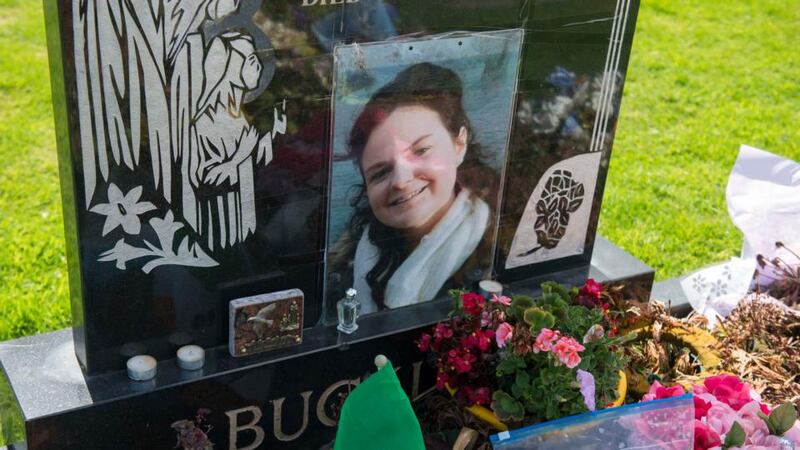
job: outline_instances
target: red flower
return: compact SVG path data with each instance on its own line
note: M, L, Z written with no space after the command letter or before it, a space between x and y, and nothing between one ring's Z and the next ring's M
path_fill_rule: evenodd
M712 405L710 402L707 402L697 396L693 396L695 411L695 419L699 420L706 416L708 412Z
M417 341L417 344L421 352L427 352L430 348L431 341L432 337L430 334L426 333L422 333L421 337L419 341Z
M463 306L463 310L468 314L479 316L483 309L485 302L484 297L479 294L471 292L462 294L461 298Z
M702 385L696 385L694 388L694 394L710 393L720 401L727 404L736 411L739 411L743 406L752 401L749 387L735 376L723 374L707 378Z
M767 405L763 403L759 403L759 406L762 413L768 416L769 416L771 412L770 409Z
M579 294L592 298L596 299L600 299L601 294L603 287L603 285L590 278L585 282L584 286L579 289Z
M447 324L443 323L438 323L434 330L434 336L438 339L442 339L449 338L453 336L453 331Z
M489 389L485 387L474 389L470 389L467 394L470 402L475 405L488 405L491 401L491 397Z
M448 353L448 364L458 373L469 373L472 369L472 364L477 361L477 357L468 351L462 353L455 349L451 349Z
M481 331L479 330L472 334L471 336L475 346L483 352L488 351L490 347L495 334L493 330L489 330Z
M440 371L437 374L436 383L436 387L438 390L442 390L446 387L445 386L450 380L449 376L444 371Z
M695 420L695 428L694 433L695 437L694 450L706 450L714 447L718 447L722 444L720 436L715 431L699 420Z

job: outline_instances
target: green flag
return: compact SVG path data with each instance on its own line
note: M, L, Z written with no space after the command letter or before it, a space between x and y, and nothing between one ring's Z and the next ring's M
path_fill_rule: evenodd
M333 450L425 450L420 426L407 396L403 390L391 364L387 362L385 366L354 389L346 399L342 409Z

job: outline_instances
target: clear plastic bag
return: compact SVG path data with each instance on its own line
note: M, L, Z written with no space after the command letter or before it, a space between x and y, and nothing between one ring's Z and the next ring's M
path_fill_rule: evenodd
M694 441L694 406L692 395L684 396L626 405L559 419L491 436L491 442L495 450L566 449L572 450L605 449L635 449L692 450Z

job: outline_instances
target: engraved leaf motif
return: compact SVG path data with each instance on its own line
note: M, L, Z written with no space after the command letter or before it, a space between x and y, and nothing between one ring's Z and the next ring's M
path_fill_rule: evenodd
M559 169L554 171L546 183L540 198L536 204L536 210L537 216L534 227L537 238L538 245L532 249L517 255L521 257L527 256L543 248L550 249L555 248L566 234L571 214L577 211L583 203L585 192L583 184L573 179L572 171Z

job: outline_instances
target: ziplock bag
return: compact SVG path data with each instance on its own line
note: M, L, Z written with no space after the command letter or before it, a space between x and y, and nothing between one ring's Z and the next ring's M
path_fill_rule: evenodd
M694 405L691 393L683 396L621 406L559 419L491 436L490 440L495 450L530 450L563 449L578 450L613 449L692 450L694 442Z

